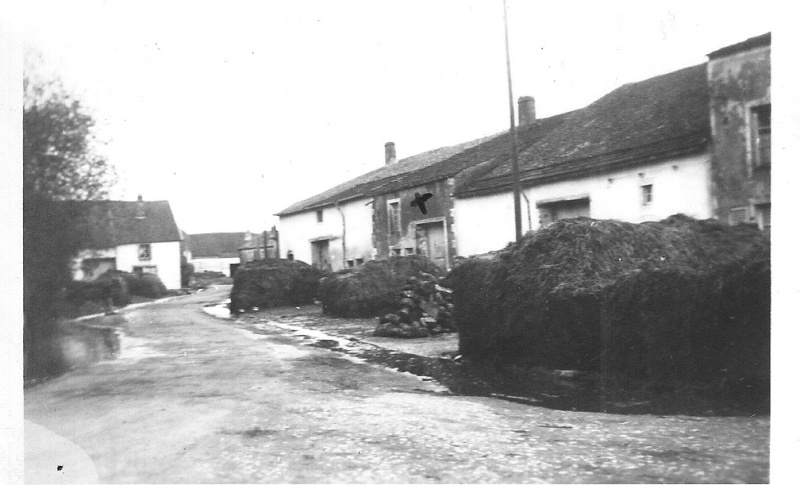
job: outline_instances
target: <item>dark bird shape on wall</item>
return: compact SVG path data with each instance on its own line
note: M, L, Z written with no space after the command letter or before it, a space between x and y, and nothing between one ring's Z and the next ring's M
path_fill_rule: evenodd
M419 192L415 192L414 199L411 203L411 206L417 206L423 214L427 214L427 209L424 203L434 195L430 193L426 193L422 196Z

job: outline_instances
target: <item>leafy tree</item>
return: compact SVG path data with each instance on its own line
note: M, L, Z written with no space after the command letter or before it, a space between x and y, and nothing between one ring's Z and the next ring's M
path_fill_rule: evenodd
M77 99L72 98L58 81L42 81L32 78L27 71L24 76L23 123L23 255L25 376L51 373L59 364L57 354L53 346L58 295L71 278L70 261L81 245L81 237L85 230L76 205L65 201L98 199L104 197L115 178L114 170L96 150L98 144L93 132L94 120Z
M72 98L58 81L35 81L26 75L23 80L24 87L23 136L23 192L27 195L40 195L55 200L78 199L97 199L106 196L108 187L114 183L115 177L113 169L102 156L97 154L96 147L99 143L93 133L94 119L82 106L79 100Z

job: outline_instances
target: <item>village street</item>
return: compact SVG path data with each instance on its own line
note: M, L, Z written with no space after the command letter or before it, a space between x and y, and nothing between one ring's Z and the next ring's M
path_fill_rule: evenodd
M121 325L123 337L119 358L78 369L25 391L26 471L30 480L85 482L95 474L101 483L120 482L360 482L764 482L768 480L769 418L616 415L552 410L490 398L453 396L437 383L364 362L330 350L308 346L282 328L256 334L236 321L213 318L200 308L205 304L225 300L227 287L128 310L108 319Z

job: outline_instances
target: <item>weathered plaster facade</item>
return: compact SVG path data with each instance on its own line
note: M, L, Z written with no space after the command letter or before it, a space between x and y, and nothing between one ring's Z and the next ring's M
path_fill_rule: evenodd
M384 259L394 255L421 254L426 255L445 268L449 268L456 253L455 236L453 230L453 200L451 196L453 185L453 179L445 179L376 196L373 205L373 241L377 259ZM434 194L426 203L427 214L422 214L419 208L410 206L416 192ZM399 212L399 224L390 220L390 211L396 210L389 207L394 203Z
M371 198L360 198L314 210L279 216L281 228L279 232L281 257L287 259L291 253L293 259L320 266L335 271L373 259L372 233L371 229L372 215ZM314 251L326 251L320 260L320 255Z
M770 185L771 171L769 163L758 163L758 109L771 109L771 69L769 36L759 42L763 45L747 46L745 50L709 54L708 79L711 94L710 103L713 144L712 157L712 176L714 181L715 215L723 221L738 222L755 222L762 226L769 224Z
M550 206L573 201L586 201L589 214L577 214L599 219L614 219L629 222L640 222L663 219L678 212L700 219L713 217L709 153L695 155L673 158L657 162L591 176L578 177L524 188L521 202L523 231L536 230L548 222L543 216ZM455 198L456 235L459 241L458 252L459 256L468 256L501 249L514 240L514 221L513 197L510 191L474 197ZM646 204L642 197L642 186L651 186L651 198Z

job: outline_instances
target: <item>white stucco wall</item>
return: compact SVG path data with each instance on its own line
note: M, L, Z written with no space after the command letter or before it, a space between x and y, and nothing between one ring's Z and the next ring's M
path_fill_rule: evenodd
M453 215L454 223L452 227L455 234L456 244L456 254L460 256L467 256L484 253L502 248L515 239L514 211L513 198L512 192L506 192L477 197L459 198L454 199ZM524 199L523 202L523 231L527 230Z
M192 259L191 263L194 267L195 272L211 271L216 272L220 272L229 277L230 275L230 264L235 264L240 263L240 259L238 257L232 258L200 258Z
M590 199L590 216L599 219L615 219L630 222L639 222L662 219L679 212L700 219L713 217L709 154L700 154L600 175L556 182L524 189L530 203L532 228L528 224L528 208L524 196L521 201L523 231L539 229L539 214L536 202L588 194ZM501 249L514 239L514 220L513 197L511 192L490 195L456 199L454 206L455 229L458 255L465 256ZM641 185L653 184L653 202L644 207L641 202Z
M317 222L316 210L280 217L280 232L279 230L281 258L286 258L288 251L293 251L294 259L312 264L311 239L328 236L336 237L328 242L332 269L337 270L345 267L342 244L342 215L336 207L327 207L323 210L323 221ZM372 259L372 206L367 204L372 199L358 199L340 205L346 225L345 239L347 252L346 259L363 258L365 262Z
M151 259L148 261L140 261L138 257L138 252L139 244L135 244L121 245L116 248L117 258L117 269L128 272L133 272L133 266L157 266L158 275L164 284L169 289L178 289L181 287L180 268L180 243L176 241L174 242L165 242L151 243Z

